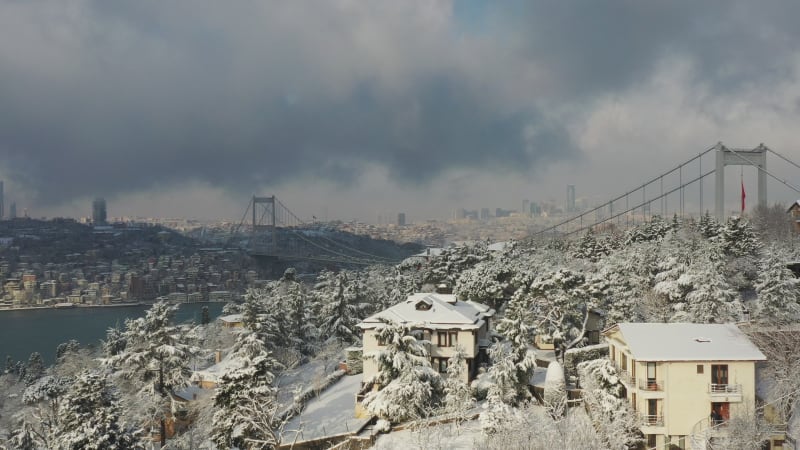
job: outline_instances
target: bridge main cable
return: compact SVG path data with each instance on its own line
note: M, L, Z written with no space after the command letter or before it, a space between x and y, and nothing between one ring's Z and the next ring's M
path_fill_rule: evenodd
M660 179L682 169L683 167L704 156L717 147L713 146L684 162L672 169L657 176L635 188L630 190L623 194L601 204L599 206L551 226L533 233L532 236L540 235L555 230L559 227L573 222L577 220L582 220L583 216L588 215L606 207L606 206L624 198L635 192L644 189L651 184ZM666 196L663 194L648 201L644 201L639 207ZM682 184L682 188L699 179L705 178L704 174L691 182ZM604 222L596 222L595 224L600 223Z

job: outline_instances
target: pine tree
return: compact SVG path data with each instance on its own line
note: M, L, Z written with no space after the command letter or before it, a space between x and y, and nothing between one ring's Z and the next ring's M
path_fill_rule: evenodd
M378 326L375 330L378 341L383 344L383 348L365 356L373 359L377 365L377 372L364 382L367 389L376 386L381 390L368 393L363 402L364 407L371 413L394 423L424 417L429 409L435 407L440 398L442 390L441 379L438 373L431 367L427 352L422 344L411 334L411 330L403 325L388 322Z
M722 228L715 218L707 211L700 219L698 223L698 232L708 239L714 238L721 234Z
M23 380L27 385L31 385L44 375L45 371L45 367L43 359L40 353L34 351L30 356L25 368Z
M755 288L757 295L756 306L753 312L754 319L764 324L782 325L796 322L800 314L800 282L786 266L785 257L779 249L772 247L760 261L758 278L755 284Z
M731 216L722 229L720 235L723 247L726 253L737 256L755 255L761 246L753 229L749 222L742 218L737 216Z
M460 414L471 408L474 404L470 389L464 379L464 375L467 369L466 353L463 347L459 345L455 348L454 354L447 360L447 375L444 384L444 396L445 412L456 414Z
M141 449L145 448L136 431L122 423L120 407L106 379L102 375L85 372L78 376L74 383L64 396L59 408L60 421L57 428L55 448L74 450L104 450Z
M275 389L272 385L275 379L274 371L282 366L272 356L270 351L257 332L247 331L240 337L233 351L233 357L241 362L241 366L223 376L215 394L214 403L217 410L213 418L212 440L218 447L227 448L258 449L275 447L280 442L275 430L277 405Z
M117 327L112 327L107 330L106 339L102 341L102 349L106 357L112 357L121 353L125 350L127 344L123 330Z
M320 335L335 339L344 344L348 344L356 342L361 338L357 325L364 317L363 311L365 307L364 303L359 303L357 293L349 284L349 280L346 274L340 274L336 278L333 286L328 286L320 294L322 305L319 317L320 318L319 331Z
M11 445L13 449L20 450L37 450L41 448L42 442L38 437L31 424L24 420L19 424L19 428L12 430L8 440L9 445Z
M122 369L122 375L128 378L135 378L153 383L151 393L160 396L163 402L167 401L169 392L174 388L188 385L190 372L189 363L199 350L193 344L193 337L186 328L172 323L173 316L178 306L159 301L151 307L143 318L126 321L126 329L123 334L127 345L124 351L105 360L105 363L114 368ZM165 419L162 413L160 420L162 447L166 440Z

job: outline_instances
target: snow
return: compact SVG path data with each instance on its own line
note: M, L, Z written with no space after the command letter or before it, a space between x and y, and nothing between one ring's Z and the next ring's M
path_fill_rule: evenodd
M458 301L455 295L451 294L416 293L409 296L407 300L369 317L359 324L359 328L366 329L373 328L383 323L381 318L402 324L413 325L423 324L424 328L436 329L438 324L441 328L451 328L455 326L461 329L479 329L484 323L483 318L493 316L495 311L487 306L476 302L468 301ZM417 304L421 302L431 305L429 309L417 309Z
M654 323L621 323L617 325L634 359L645 361L762 361L767 359L762 352L743 334L735 324Z
M225 323L241 323L243 320L243 315L241 314L230 314L232 315L228 315L219 317L219 320Z
M449 423L423 427L419 429L406 429L385 434L379 436L373 448L377 450L412 449L417 449L464 450L476 448L484 438L481 432L480 422L475 420L462 423L459 427L454 423Z
M360 387L362 376L359 374L345 377L322 393L318 398L309 401L304 411L299 415L294 417L285 425L282 435L282 442L300 442L330 436L348 433L354 433L360 430L370 419L366 418L359 419L354 417L355 407L355 397Z

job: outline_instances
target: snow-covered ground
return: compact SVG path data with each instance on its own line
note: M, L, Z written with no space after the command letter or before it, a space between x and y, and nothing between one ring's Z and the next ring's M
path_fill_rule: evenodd
M379 436L373 448L377 450L414 449L435 450L462 450L473 449L483 439L480 428L479 420L472 420L458 425L450 423L415 429L408 429L384 434Z
M355 396L360 386L362 375L357 375L345 376L338 382L329 388L318 397L309 401L305 409L300 415L293 418L285 425L282 437L282 442L287 443L295 441L299 442L334 435L358 431L369 419L358 419L354 417L355 405Z

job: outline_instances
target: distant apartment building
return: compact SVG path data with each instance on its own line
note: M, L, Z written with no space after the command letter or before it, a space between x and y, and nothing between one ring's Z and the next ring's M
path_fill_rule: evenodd
M566 210L567 213L571 213L576 211L575 190L575 185L567 185Z
M92 204L92 216L93 224L98 225L102 225L107 223L107 218L106 203L105 199L101 198L96 198Z
M401 213L398 213L397 221L397 225L400 226L405 226L406 224L406 217L405 213Z

